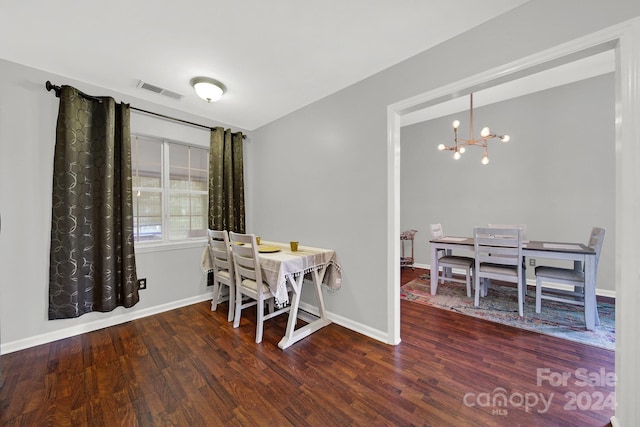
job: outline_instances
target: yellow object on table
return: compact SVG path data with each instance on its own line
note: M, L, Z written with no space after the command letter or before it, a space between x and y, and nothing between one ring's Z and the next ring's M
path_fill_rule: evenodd
M277 246L269 245L258 245L258 252L262 253L266 253L277 252L281 250L281 248Z

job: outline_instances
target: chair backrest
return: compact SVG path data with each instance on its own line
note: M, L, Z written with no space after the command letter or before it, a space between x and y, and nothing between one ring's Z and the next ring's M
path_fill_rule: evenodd
M477 264L486 263L522 267L522 228L506 228L474 227L474 242L475 256Z
M593 227L591 233L589 240L588 247L594 250L596 254L596 267L597 269L598 262L605 235L605 228Z
M226 230L214 230L208 229L208 237L209 249L213 260L214 278L219 270L227 270L232 280L235 280L234 275L233 255L232 254L228 234Z
M229 236L232 248L236 279L236 285L241 286L243 279L249 279L259 284L263 283L262 274L259 261L258 246L256 242L256 238L254 234L245 234L229 232ZM261 292L263 286L257 286L258 292Z
M441 224L430 224L430 228L431 236L434 239L439 239L444 237L443 229Z
M488 224L487 228L520 228L522 231L522 240L527 240L526 236L527 234L527 228L526 224Z

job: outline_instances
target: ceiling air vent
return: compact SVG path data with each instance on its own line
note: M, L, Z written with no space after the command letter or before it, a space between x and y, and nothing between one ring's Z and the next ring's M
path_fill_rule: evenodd
M140 80L138 83L137 87L159 94L178 100L181 100L183 97L183 95L148 83Z

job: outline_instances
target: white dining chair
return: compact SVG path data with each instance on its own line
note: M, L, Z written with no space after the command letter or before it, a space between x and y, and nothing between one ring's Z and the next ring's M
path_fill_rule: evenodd
M541 313L541 300L548 300L571 304L584 306L585 278L584 267L581 262L575 260L573 269L547 266L539 266L535 268L536 280L536 313ZM596 275L599 258L605 235L605 228L593 227L589 240L588 247L594 250L595 254L595 269ZM572 286L572 290L566 290L548 287L544 285L553 283ZM596 303L595 308L595 324L599 326L600 322Z
M522 236L523 244L525 244L527 240L527 224L488 224L487 227L492 228L520 228L522 231ZM526 281L526 270L527 270L525 257L523 255L522 260L522 264L523 272ZM525 295L527 295L527 289L525 286Z
M528 240L527 239L527 225L525 224L488 224L487 227L490 228L520 228L522 231L522 238L523 242Z
M442 268L442 276L439 271L435 271L435 274L440 276L441 283L445 283L445 280L458 283L465 283L468 298L472 296L471 289L473 281L474 258L465 256L453 255L451 250L438 250L438 266ZM431 237L434 239L439 239L444 237L443 229L441 224L430 224ZM458 279L453 274L453 268L457 269L461 269L465 271L465 279ZM434 274L433 270L430 274Z
M275 296L270 289L267 283L263 281L262 272L260 265L258 247L255 234L244 234L228 232L233 250L233 256L236 280L236 299L235 303L236 307L233 328L239 327L242 310L255 305L257 313L256 338L255 343L261 343L263 335L264 322L276 316L290 311L290 306L275 309L273 303ZM265 313L265 302L269 302L269 313Z
M208 243L212 261L213 275L213 296L211 306L211 310L215 312L222 296L222 289L223 285L227 287L229 304L228 317L229 322L233 321L235 306L235 275L234 270L233 257L230 246L228 234L226 230L214 230L208 229Z
M524 316L524 300L526 284L522 263L522 230L518 228L502 228L474 227L474 236L475 268L474 274L475 286L475 306L479 306L481 292L486 297L490 280L499 280L516 284L518 294L518 311L520 316Z

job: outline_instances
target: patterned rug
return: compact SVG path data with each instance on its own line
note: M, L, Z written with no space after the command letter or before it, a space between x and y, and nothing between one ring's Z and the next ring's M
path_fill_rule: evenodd
M601 323L594 331L587 331L584 326L584 314L582 307L543 300L541 314L535 314L535 291L530 287L525 302L523 319L518 314L516 288L492 283L487 296L480 299L480 305L475 308L473 298L466 297L466 285L462 283L448 282L438 285L438 293L433 297L430 293L429 275L423 275L401 287L401 298L407 300L476 317L495 322L610 350L615 350L615 308L613 304L598 302L598 310Z

